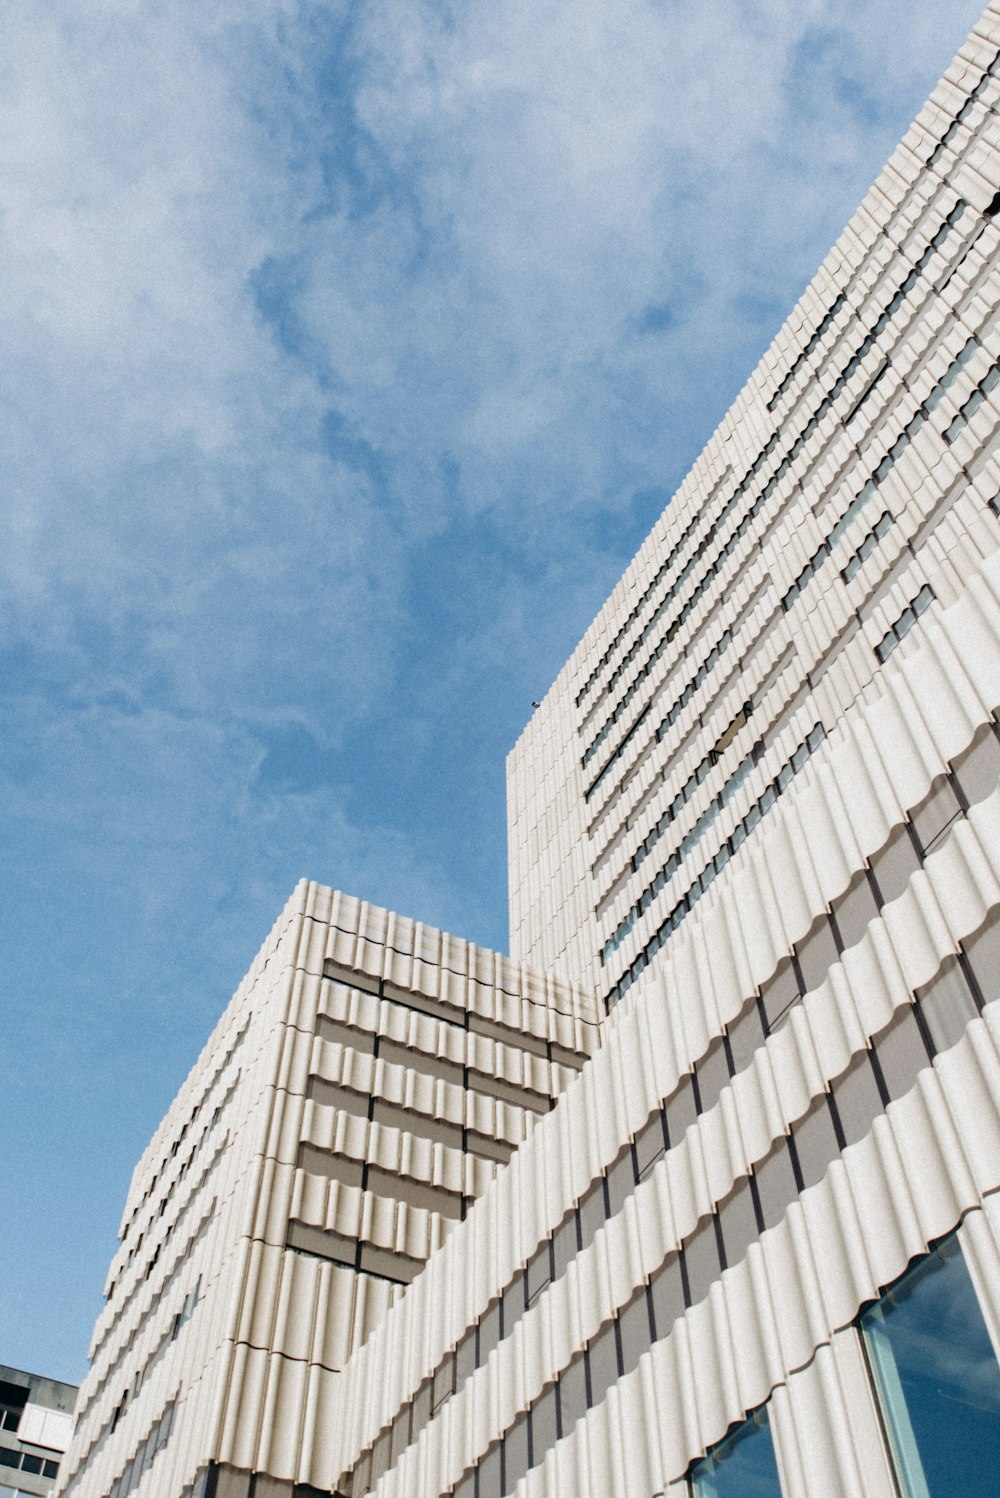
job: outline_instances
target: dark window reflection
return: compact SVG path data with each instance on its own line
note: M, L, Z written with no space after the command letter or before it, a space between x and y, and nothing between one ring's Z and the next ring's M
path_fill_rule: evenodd
M902 1491L906 1498L947 1498L995 1492L1000 1454L1000 1370L957 1238L953 1235L913 1267L861 1317L861 1325Z

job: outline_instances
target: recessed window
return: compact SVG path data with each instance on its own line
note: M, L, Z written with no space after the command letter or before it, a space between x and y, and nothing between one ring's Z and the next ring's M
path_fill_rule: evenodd
M905 1498L946 1498L995 1492L1000 1444L1000 1372L981 1309L955 1234L902 1275L859 1320L901 1492Z
M766 1409L762 1407L743 1422L691 1469L689 1482L692 1498L766 1498L782 1498L773 1441Z

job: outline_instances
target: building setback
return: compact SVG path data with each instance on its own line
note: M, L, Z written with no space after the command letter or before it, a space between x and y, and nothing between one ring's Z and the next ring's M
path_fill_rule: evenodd
M303 882L136 1169L59 1492L79 1498L310 1498L707 1498L929 1498L993 1490L1000 1436L1000 529L1000 7L991 4L521 736L508 764L512 960Z
M76 1386L0 1364L0 1498L46 1498L53 1490L61 1458L71 1438Z

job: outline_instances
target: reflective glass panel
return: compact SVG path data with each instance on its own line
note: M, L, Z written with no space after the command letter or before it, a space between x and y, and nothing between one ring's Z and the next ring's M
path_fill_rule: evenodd
M955 1235L922 1259L861 1316L861 1326L902 1492L908 1498L947 1498L996 1491L997 1459L1000 1448L1000 1371L978 1301Z
M703 1458L690 1472L690 1485L693 1498L782 1498L772 1438L766 1409L761 1407Z

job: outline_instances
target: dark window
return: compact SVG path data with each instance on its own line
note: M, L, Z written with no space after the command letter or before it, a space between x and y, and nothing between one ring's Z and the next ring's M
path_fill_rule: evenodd
M893 1101L908 1092L914 1084L920 1071L928 1065L930 1061L914 1008L907 1004L896 1015L888 1027L875 1038L873 1045L883 1077L889 1100Z
M711 1285L719 1276L721 1269L714 1217L707 1217L683 1244L684 1260L687 1274L690 1305L695 1305L705 1298Z
M868 1133L875 1117L883 1111L883 1104L869 1052L865 1049L856 1056L848 1067L832 1085L831 1090L842 1127L845 1147L857 1142Z
M589 1345L588 1352L590 1380L590 1403L596 1405L602 1402L608 1389L618 1380L618 1359L615 1321L607 1323Z
M1000 909L994 909L980 928L962 943L971 973L984 1005L990 1003L1000 996Z
M834 914L843 949L847 950L861 940L872 920L877 917L879 908L866 870L862 869L855 875L847 889L834 904Z
M954 763L954 775L969 806L975 805L995 791L1000 780L1000 740L989 725L985 725L977 733L968 749Z
M978 1010L961 965L956 957L948 957L933 979L916 993L920 1012L936 1052L946 1051L962 1037L969 1022L976 1017Z
M802 1178L803 1189L810 1187L822 1179L830 1163L839 1154L839 1145L829 1105L829 1099L825 1093L815 1099L809 1110L792 1128L791 1135L794 1144Z
M769 1033L773 1030L788 1010L800 997L799 980L790 956L782 959L770 980L760 990Z
M770 1154L755 1167L754 1171L765 1229L773 1227L783 1218L788 1207L797 1197L798 1190L787 1140L782 1136L777 1141Z
M893 829L887 841L870 861L872 872L883 903L887 904L894 900L903 892L912 874L920 868L920 862L906 826L901 824Z
M912 814L911 821L919 843L926 857L950 826L962 813L962 809L947 776L939 776L935 780L927 797Z
M795 948L802 976L804 992L808 993L822 983L831 966L840 960L829 919L825 914L818 917L808 934Z
M671 1255L650 1278L650 1286L656 1337L661 1338L666 1336L673 1324L685 1311L680 1261L677 1255Z
M631 1373L651 1344L651 1331L647 1291L643 1285L619 1316L619 1326L623 1374Z

